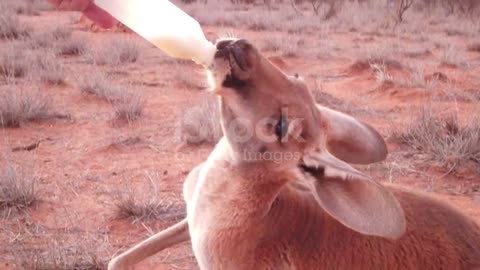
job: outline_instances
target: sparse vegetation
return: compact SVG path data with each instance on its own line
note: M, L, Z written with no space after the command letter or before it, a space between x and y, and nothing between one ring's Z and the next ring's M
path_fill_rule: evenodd
M122 190L117 192L113 195L115 214L117 218L130 218L134 224L135 223L151 219L161 218L164 220L168 218L177 219L181 218L185 215L185 211L181 205L171 198L160 198L158 190L158 177L157 173L150 172L146 175L150 184L151 185L144 185L139 189L134 189L132 185L124 186Z
M480 170L480 123L477 118L471 119L464 125L462 125L456 115L445 117L436 117L432 111L426 109L417 117L415 117L404 132L397 133L393 136L398 138L401 142L408 146L414 151L418 153L418 157L438 162L440 166L446 168L449 173L460 167L465 167L472 163Z
M394 5L394 15L395 23L398 24L403 22L405 12L413 5L414 1L412 0L395 0L393 1Z
M137 62L140 56L140 51L138 42L132 39L124 39L119 38L110 40L107 44L100 45L95 49L91 49L89 56L89 62L99 65L116 65L121 64L132 63Z
M129 123L134 121L141 117L143 110L144 105L144 101L141 95L137 93L125 93L114 105L115 115L116 119L129 122Z
M105 251L108 245L104 236L100 234L94 235L90 233L66 233L62 230L53 234L43 235L39 233L35 233L35 238L43 243L41 246L31 247L26 247L32 243L24 243L22 248L17 253L19 265L22 269L37 270L101 270L106 269L108 261Z
M459 55L459 51L456 47L452 46L448 46L443 52L442 56L441 54L440 64L452 67L464 67L466 66L466 62L461 57L461 55Z
M17 16L8 12L8 10L4 12L0 10L0 39L16 39L29 36L31 31L31 29L27 25L22 22L20 22Z
M41 55L37 55L37 65L38 71L41 81L51 84L56 85L60 85L65 83L66 78L67 74L65 70L54 57L53 55L47 54L43 54Z
M36 177L29 175L19 167L15 167L12 163L6 162L0 166L0 211L3 217L9 216L12 212L17 211L24 210L34 204L38 199L37 191L36 187L37 181Z
M374 70L377 81L378 82L383 84L384 83L393 83L394 80L392 76L388 73L387 68L385 64L371 64L372 69Z
M114 85L106 75L100 72L101 73L92 73L87 76L80 77L78 82L80 90L83 94L93 95L110 102L118 101L120 94L126 90L119 86Z
M180 60L175 62L172 68L175 72L175 81L179 82L189 89L205 89L208 87L207 83L205 79L205 72L197 72L193 73L188 71L188 65L192 64Z
M31 63L30 62L25 55L24 51L14 47L13 43L12 45L7 45L7 48L1 52L0 59L0 76L3 76L5 78L16 78L23 77L27 74L31 67Z
M298 57L302 52L302 48L305 44L305 40L303 38L296 36L291 36L287 38L283 37L276 36L270 38L264 39L263 46L260 48L264 51L269 51L276 52L281 51L285 57Z
M468 45L467 49L470 51L476 52L480 52L480 42L476 42L478 43L472 43L469 45Z
M37 32L31 35L30 39L28 40L27 47L33 49L42 49L50 47L54 47L58 42L65 42L70 39L72 34L72 30L68 28L64 27L58 27L50 31Z
M177 124L177 130L180 141L188 144L213 143L217 142L223 135L220 123L220 114L218 106L218 101L214 98L207 98L196 106L186 110L181 115Z
M18 127L23 122L46 119L56 117L50 110L50 102L48 98L40 93L39 89L24 87L15 84L7 84L0 93L0 126L5 127Z
M85 39L86 38L77 37L73 37L73 38L65 40L61 42L57 45L57 52L59 55L68 56L77 56L85 54L87 50L87 43Z

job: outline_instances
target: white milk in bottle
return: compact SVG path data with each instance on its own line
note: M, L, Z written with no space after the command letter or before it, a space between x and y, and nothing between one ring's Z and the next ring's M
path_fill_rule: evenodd
M105 10L118 20L165 52L172 57L192 60L207 67L211 64L216 50L214 45L207 40L198 22L183 11L167 0L95 0L95 4Z

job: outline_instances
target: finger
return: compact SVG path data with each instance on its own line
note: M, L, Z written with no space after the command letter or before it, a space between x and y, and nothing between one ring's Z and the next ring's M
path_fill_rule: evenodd
M85 16L99 25L100 27L105 28L112 28L117 22L112 16L105 11L101 9L92 2L88 5L88 6L83 12Z

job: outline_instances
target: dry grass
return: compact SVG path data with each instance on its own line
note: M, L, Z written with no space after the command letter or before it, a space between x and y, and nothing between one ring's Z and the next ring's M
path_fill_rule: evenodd
M394 79L392 75L390 75L385 64L381 63L383 64L371 64L371 68L374 70L376 79L377 81L378 82L382 84L385 83L393 83L394 81Z
M144 185L142 186L136 185L137 189L130 185L123 187L121 191L117 191L113 196L115 216L118 218L129 218L134 223L152 219L157 219L161 218L163 220L171 218L176 220L185 217L185 209L173 199L168 197L160 199L157 185L159 177L157 173L150 172L146 175L149 181L149 185Z
M31 32L31 28L19 20L17 16L11 13L7 10L2 10L0 13L0 39L16 39L29 36Z
M53 54L46 53L37 55L36 62L37 62L36 69L37 69L35 73L39 75L41 81L51 84L56 85L60 85L65 84L66 76L67 78L67 73L65 69L54 56Z
M476 43L472 43L467 46L467 48L469 51L476 52L480 52L480 42L474 42Z
M34 1L22 0L13 1L3 0L6 2L1 4L0 3L0 8L8 12L20 15L36 16L40 15L37 8L34 4Z
M11 212L24 210L34 204L38 199L36 185L37 179L30 175L20 168L16 167L13 164L7 163L0 166L0 210L3 216L9 216Z
M193 70L192 64L183 60L177 60L173 65L172 63L172 68L175 72L175 80L181 83L181 84L189 89L197 89L202 90L208 88L209 86L205 77L204 71L200 72L197 70Z
M364 54L367 56L366 59L371 66L375 64L384 66L390 68L398 69L402 69L403 65L394 57L398 54L398 48L389 44L384 44L380 47L372 48L367 49L367 50Z
M132 39L117 38L111 40L105 44L98 45L96 49L91 50L88 56L89 62L99 65L116 65L129 63L133 63L137 62L140 56L140 48L138 42Z
M180 116L177 125L177 135L181 142L189 144L212 143L216 143L223 135L220 123L220 115L218 101L213 97L208 97L198 105L184 111Z
M462 55L459 54L460 50L457 48L453 46L448 46L443 52L440 59L440 64L443 65L454 67L467 67L467 62L463 59Z
M32 243L23 243L23 247L16 253L16 261L22 269L35 270L101 270L106 269L109 257L105 255L108 244L104 236L100 234L94 235L88 233L74 232L70 235L63 230L52 234L42 235L35 233L34 236L37 242L42 242L42 244Z
M114 105L115 116L116 120L125 121L130 123L136 120L142 116L145 101L141 95L137 93L125 93Z
M96 72L98 73L93 73L86 76L82 76L78 81L79 86L80 90L83 94L96 96L101 99L111 102L117 101L122 92L125 92L125 89L119 86L113 85L112 81L108 78L105 74Z
M40 120L52 118L57 116L51 113L50 106L50 100L37 89L24 87L14 84L5 85L0 93L0 127L18 127L21 123L29 121Z
M72 29L65 27L57 27L52 30L41 32L37 32L31 35L31 36L27 43L27 48L32 49L41 49L45 48L54 47L56 43L60 42L64 42L70 39L72 34Z
M433 160L446 169L449 173L460 167L464 167L472 163L480 170L480 122L476 119L470 119L465 125L461 125L456 115L445 117L435 117L431 111L425 110L418 116L414 118L405 131L395 133L393 137L398 139L417 153L417 156L428 160Z
M87 42L84 38L76 36L72 38L58 43L57 46L57 53L58 55L69 56L77 56L85 54L87 50Z
M278 52L278 51L282 52L282 55L286 57L297 57L301 55L302 48L305 44L305 40L299 36L291 35L287 37L283 36L278 36L266 38L263 42L261 49L264 51Z
M17 48L12 44L7 46L2 52L0 56L0 76L3 76L5 78L15 78L24 77L28 73L31 68L31 63L25 55L23 50Z

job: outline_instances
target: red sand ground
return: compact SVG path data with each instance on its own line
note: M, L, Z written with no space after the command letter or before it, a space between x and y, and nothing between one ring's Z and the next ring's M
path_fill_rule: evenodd
M142 41L141 62L113 68L107 66L94 68L79 57L65 57L60 59L68 71L67 83L63 86L41 85L42 90L53 98L55 110L72 115L72 121L59 120L25 124L20 128L11 128L1 131L0 152L10 159L31 169L41 179L38 187L41 201L25 214L16 214L1 222L5 229L0 231L0 238L4 244L0 269L15 269L14 257L19 256L21 248L46 248L45 238L32 237L37 234L52 238L57 234L66 234L75 240L78 235L90 234L97 242L109 243L104 256L115 254L174 222L178 217L132 223L130 219L115 219L112 197L126 186L139 188L138 197L147 196L149 183L145 172L157 172L158 196L176 204L173 209L181 216L184 212L181 192L183 180L189 171L208 156L212 145L178 147L175 123L180 112L199 103L207 93L189 86L177 79L179 69L200 81L203 75L201 69L192 64L173 65L160 51ZM432 43L408 40L408 34L403 38L373 35L360 32L331 32L328 37L334 46L330 53L312 58L306 50L297 58L282 57L280 53L267 52L284 70L301 74L312 87L316 76L324 91L345 102L355 116L372 124L386 137L393 128L403 129L405 124L425 102L432 102L436 106L453 110L457 108L463 118L479 103L432 99L433 93L422 89L395 86L379 88L373 72L368 66L352 65L359 57L354 47L366 48L380 41L423 47ZM433 192L461 208L469 215L480 221L480 182L478 172L466 171L441 177L445 171L429 163L421 163L417 166L402 166L416 157L392 156L387 162L366 169L380 180L386 180L390 174L393 182ZM93 97L82 95L76 83L76 76L89 76L91 69L106 71L112 75L116 83L128 82L139 88L146 100L143 117L131 124L117 125L112 123L113 111L110 104ZM466 89L480 89L479 62L480 54L473 52L464 52L473 65L468 69L439 66L436 60L441 52L433 49L430 53L408 61L425 64L427 74L440 72ZM141 264L137 269L194 269L195 265L189 242L165 251ZM47 29L59 24L67 25L71 14L48 12L39 17L26 17L21 19L35 24L36 29ZM112 36L135 36L130 34L101 31L96 33L86 32L84 25L74 24L74 35L79 35L100 46L105 38ZM235 34L259 43L265 34L238 30ZM36 150L24 152L11 152L12 148L31 144L44 139ZM207 36L212 39L224 29L206 27ZM458 44L465 49L463 36L453 36L447 41ZM390 151L396 153L403 148L390 141ZM305 43L312 44L316 43L316 38L305 35Z

